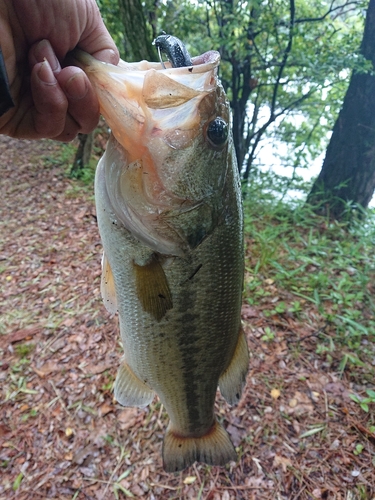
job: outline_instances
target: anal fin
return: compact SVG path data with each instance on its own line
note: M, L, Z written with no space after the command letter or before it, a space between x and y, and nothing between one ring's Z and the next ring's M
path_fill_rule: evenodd
M212 465L224 465L230 461L234 461L238 458L233 445L225 429L215 420L214 424L206 435L199 437L186 437L180 436L172 430L169 426L166 432L163 445L163 465L166 472L177 472L193 464L195 461L202 462Z
M117 303L115 285L112 270L109 263L105 253L103 253L102 262L101 288L101 293L104 305L109 313L113 314L117 312Z
M223 372L219 380L219 386L221 394L228 403L232 405L238 402L241 396L241 393L246 381L246 376L248 371L249 357L248 347L244 333L241 327L236 348L229 367Z
M114 395L116 399L121 405L125 406L138 407L142 408L151 403L154 397L154 392L144 383L137 377L126 363L127 362L122 362L118 371L115 383Z
M144 265L139 265L135 262L133 263L136 281L137 296L142 305L143 309L154 317L158 322L163 318L167 311L173 307L171 294L167 279L163 268L158 259L157 255L153 254L148 262Z

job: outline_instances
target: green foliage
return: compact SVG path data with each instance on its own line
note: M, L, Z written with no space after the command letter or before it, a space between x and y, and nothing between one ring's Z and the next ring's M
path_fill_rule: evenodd
M20 358L26 358L33 352L35 348L35 344L29 344L25 343L23 344L19 344L15 346L15 351Z
M265 328L265 333L261 338L262 341L265 342L269 342L273 341L275 336L271 329L268 327Z
M70 172L69 176L70 178L79 180L83 182L83 184L88 185L93 185L94 180L95 176L96 165L98 161L97 157L91 157L89 164L83 168L80 169L75 172Z
M142 3L149 33L157 34L164 30L182 39L193 56L208 50L217 49L221 54L220 76L230 100L233 112L233 126L235 147L245 186L261 167L260 154L262 147L269 148L270 142L287 146L271 152L279 165L296 168L307 167L323 152L327 145L327 134L332 128L342 103L351 73L354 69L358 71L372 71L371 63L359 55L359 50L363 28L365 1L352 2L348 0L339 3L322 0L298 0L294 2L251 0L236 2L212 0L198 0L194 2L183 0L167 0L163 2L147 0ZM118 0L96 0L106 23L124 58L131 57L130 53L124 53L124 37Z
M350 395L351 399L360 405L360 406L365 412L369 412L369 405L375 403L375 391L370 389L366 390L367 397L363 398L361 398L358 396L354 394Z
M53 168L57 166L62 166L70 170L72 161L73 160L76 148L73 143L62 143L60 149L59 147L58 154L55 150L51 156L44 157L44 166L47 168Z
M357 444L356 445L354 451L353 450L354 455L359 455L363 452L364 448L364 445L359 443Z
M336 6L333 1L330 14L327 2L323 1L308 2L304 0L296 2L294 16L288 3L278 0L271 2L252 1L240 2L219 2L214 0L207 2L170 2L163 20L169 31L176 34L185 41L192 54L212 49L219 50L222 56L220 75L231 102L234 113L234 129L240 126L242 145L236 148L240 163L244 169L253 167L262 139L270 138L290 145L288 154L280 158L282 164L290 166L306 166L324 150L327 141L326 134L332 127L343 99L350 73L354 69L369 70L369 64L357 55L363 28L363 3Z
M375 277L375 258L373 252L375 237L375 211L368 211L366 221L360 220L350 223L338 223L314 214L310 208L297 201L291 204L275 197L275 181L270 189L267 177L263 177L252 183L245 205L245 230L247 246L245 297L249 304L263 306L264 317L284 316L295 317L300 322L311 323L313 317L319 339L316 351L329 360L333 360L331 354L340 350L341 358L337 368L341 373L350 366L363 366L363 362L374 357L375 327L375 305L373 284ZM270 297L275 298L272 304Z
M13 484L13 490L16 491L18 490L21 484L22 480L24 476L24 475L21 471L17 476Z
M125 45L124 26L123 26L120 15L118 0L95 0L99 8L104 21L120 52L122 58L126 60Z

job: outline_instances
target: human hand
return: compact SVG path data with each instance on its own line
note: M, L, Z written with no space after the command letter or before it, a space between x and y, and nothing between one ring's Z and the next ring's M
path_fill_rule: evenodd
M47 137L62 141L72 140L79 132L88 133L94 129L99 120L99 105L94 91L85 73L79 68L72 66L63 67L66 54L77 46L102 61L117 64L119 59L118 51L103 23L95 0L0 0L0 22L1 46L8 75L11 93L15 106L0 117L0 133L19 138L30 138L34 139Z

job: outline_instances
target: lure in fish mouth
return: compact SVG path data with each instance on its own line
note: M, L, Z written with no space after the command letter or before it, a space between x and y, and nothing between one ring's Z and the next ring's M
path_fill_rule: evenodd
M178 38L171 35L167 35L164 31L163 34L157 37L153 42L156 47L158 51L160 61L164 69L165 67L162 58L162 52L166 55L173 68L180 67L192 66L193 65L190 54L188 52L184 44Z
M121 62L118 67L103 63L80 51L75 51L74 56L89 78L97 93L102 112L112 131L106 151L97 167L95 189L97 217L104 250L101 288L104 304L111 313L118 311L124 355L115 383L115 397L121 405L145 407L158 395L170 418L163 445L163 465L168 473L181 470L197 461L221 466L237 457L226 430L216 419L214 408L217 386L228 403L233 404L239 400L248 369L248 350L240 319L243 276L243 228L240 184L230 129L229 105L217 75L220 57L218 52L211 51L191 59L191 64L178 64L172 47L180 45L171 37L156 40L169 61L162 64L143 61L136 63Z

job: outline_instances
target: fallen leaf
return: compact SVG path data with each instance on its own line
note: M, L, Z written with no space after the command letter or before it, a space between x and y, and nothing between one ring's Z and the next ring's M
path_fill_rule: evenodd
M247 432L245 429L241 429L236 426L229 424L226 430L229 434L234 445L235 446L239 446L245 436L246 436Z
M294 431L295 429L296 434L299 434L300 432L300 425L298 421L297 420L293 420L292 424L293 426Z
M109 413L114 409L113 405L111 405L107 403L104 403L100 406L99 411L99 416L103 416Z
M65 434L67 437L71 437L74 433L74 430L71 428L69 427L65 429Z
M292 466L292 463L290 459L282 456L280 455L275 455L273 465L276 467L280 465L281 465L283 472L286 472L288 466Z
M4 424L0 424L0 437L2 437L11 432L11 429L5 425Z
M138 410L135 408L129 408L121 411L117 416L118 421L120 422L120 426L122 430L126 430L134 426L135 426L136 423L138 419Z
M318 426L320 427L315 427L301 434L299 437L302 438L308 437L318 433L322 431L327 427L324 426Z
M144 496L145 493L140 486L136 484L131 487L131 492L139 498L145 497Z
M85 373L95 375L102 373L112 367L112 363L108 362L102 362L104 363L90 364L84 367L84 369Z
M55 362L53 361L49 361L44 364L38 368L34 366L32 367L35 373L42 378L43 378L52 373L60 370L60 366Z
M346 388L343 383L339 381L340 382L333 382L326 384L324 388L327 393L330 393L336 396L341 396L342 394L346 389Z
M322 496L322 491L318 488L317 488L312 491L312 493L313 497L317 499L320 499Z
M280 390L279 390L275 388L274 387L271 391L271 396L273 399L277 399L279 398L281 393Z
M320 393L316 391L312 391L312 398L314 402L317 402L319 399Z
M241 312L241 316L244 320L252 318L255 318L259 316L259 312L253 307L247 304L244 304L242 307Z
M79 464L77 465L82 465L86 458L93 453L93 449L92 445L89 445L85 447L78 450L74 455L73 459L74 463Z
M308 413L312 413L314 408L310 398L305 394L301 392L296 391L293 397L289 401L288 406L285 410L287 414L292 415L290 414L301 415Z
M196 480L197 478L194 476L187 476L183 481L183 482L185 485L189 485L193 484Z
M69 318L69 317L65 319L62 323L62 325L63 325L67 327L71 327L75 320L75 318Z
M5 335L1 337L4 340L9 343L9 344L18 342L27 338L27 337L31 337L42 331L42 327L38 326L33 327L17 330L8 335Z

